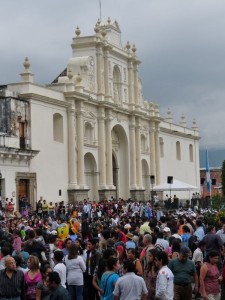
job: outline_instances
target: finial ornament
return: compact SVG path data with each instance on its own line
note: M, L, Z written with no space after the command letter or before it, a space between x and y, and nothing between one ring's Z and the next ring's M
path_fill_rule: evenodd
M109 16L107 21L109 25L111 22L111 20Z
M132 49L132 51L135 55L136 50L137 50L135 45L133 43Z
M129 42L130 41L127 41L126 48L128 51L130 50L131 46Z
M100 24L96 23L94 30L96 33L97 35L99 33L100 29L99 25Z
M69 68L67 71L67 76L69 79L70 81L73 77L73 74L71 69Z
M80 84L82 80L82 78L79 72L76 77L76 80L77 84Z
M76 36L79 37L81 32L80 28L79 27L78 25L75 31Z
M25 70L29 70L30 66L30 63L28 57L26 57L24 61L23 65L25 69Z
M106 29L104 24L102 31L101 32L101 33L103 37L104 39L106 35L107 34Z

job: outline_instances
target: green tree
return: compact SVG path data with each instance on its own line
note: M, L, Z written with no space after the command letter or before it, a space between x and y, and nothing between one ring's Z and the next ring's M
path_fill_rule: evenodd
M222 193L224 197L225 195L225 160L223 161L222 170L222 179L221 177L222 181L221 179L222 183Z

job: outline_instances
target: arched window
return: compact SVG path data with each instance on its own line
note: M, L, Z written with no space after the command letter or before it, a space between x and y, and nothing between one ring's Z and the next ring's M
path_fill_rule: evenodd
M194 158L193 153L193 146L191 143L189 146L189 157L191 163L192 161L193 163L194 159L193 156Z
M91 144L93 143L93 130L92 125L88 122L86 122L85 125L85 131L84 138L86 143Z
M176 143L176 156L177 160L181 160L181 150L180 143L178 140Z
M53 137L54 141L60 142L63 143L63 118L61 114L57 113L56 112L53 116Z
M160 153L160 157L163 158L164 156L164 142L162 137L159 138Z
M119 68L116 64L116 66L114 66L113 71L113 91L114 101L117 102L121 102L121 73Z

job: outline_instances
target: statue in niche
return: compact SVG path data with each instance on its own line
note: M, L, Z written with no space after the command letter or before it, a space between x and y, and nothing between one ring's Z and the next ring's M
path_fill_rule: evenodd
M114 100L114 101L118 103L119 99L119 95L117 86L116 85L115 83L113 86Z

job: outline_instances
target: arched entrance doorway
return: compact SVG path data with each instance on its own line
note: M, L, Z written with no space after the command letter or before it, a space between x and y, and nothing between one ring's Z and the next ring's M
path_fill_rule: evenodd
M97 180L97 170L96 161L94 157L91 153L86 153L84 157L85 176L85 182L88 187L89 187L88 196L91 201L94 200L98 200Z
M129 164L128 145L128 141L126 133L124 129L121 125L115 125L112 130L112 151L113 173L113 183L117 190L117 198L122 198L126 199L130 197L129 188Z

